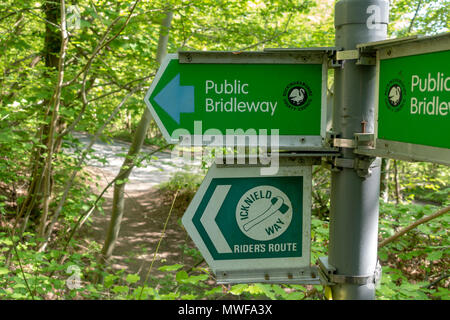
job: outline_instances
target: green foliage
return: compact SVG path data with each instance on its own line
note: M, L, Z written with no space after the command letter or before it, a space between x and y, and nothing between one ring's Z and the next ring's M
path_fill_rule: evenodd
M448 32L450 28L450 21L449 14L450 2L447 0L396 0L391 1L390 12L390 23L388 32L393 36L398 37L407 36L413 34L432 34Z
M377 296L381 299L447 299L450 295L446 286L447 280L445 276L440 279L447 271L450 249L450 244L448 238L449 220L448 215L443 215L410 231L399 239L379 249L379 258L383 266L383 275L381 284L377 291ZM380 210L380 228L379 232L382 237L386 238L392 235L401 228L408 226L417 220L436 211L437 207L427 205L423 206L411 204L396 205L392 204L382 204ZM447 295L442 294L447 291Z
M203 179L203 175L199 174L182 171L177 171L170 180L159 185L160 190L166 192L173 193L180 190L184 193L193 195L196 191L200 185Z
M0 232L0 250L3 254L0 258L0 299L33 299L37 300L46 299L78 299L85 298L98 299L102 298L102 286L92 284L87 281L97 269L95 256L98 252L98 247L92 245L83 252L77 252L70 248L70 252L53 249L46 252L38 252L34 249L37 240L33 234L29 233L25 234L27 241L23 243L18 243L19 239L15 236L13 241L6 232ZM72 278L80 280L80 286L69 287L68 281ZM10 260L6 259L11 251ZM15 245L17 252L12 250ZM63 255L65 259L61 262Z
M181 263L163 266L158 269L166 274L163 278L152 278L148 284L143 285L138 274L127 274L122 270L105 274L103 284L94 285L88 281L99 271L94 256L99 250L98 246L92 245L88 251L80 254L75 249L76 242L69 248L70 252L62 252L54 249L41 254L33 250L36 241L32 234L26 233L27 240L26 244L18 244L18 250L28 283L32 290L35 299L71 299L75 298L106 299L211 299L238 297L242 299L323 299L323 288L318 286L252 284L238 284L230 286L218 286L214 284L214 277L206 267L189 268ZM449 299L448 291L445 287L445 276L440 282L434 283L445 272L449 254L448 233L449 215L444 215L406 234L399 240L379 249L379 257L383 266L383 278L377 289L377 298L382 299ZM398 229L407 226L418 219L437 210L435 206L408 204L397 205L390 203L381 203L379 232L382 239L393 235ZM15 299L30 299L31 297L19 266L18 260L13 256L11 266L5 266L5 257L0 258L1 287L5 288L0 293L1 297ZM328 217L314 214L312 218L312 261L327 254L326 250L328 242ZM82 288L69 290L67 286L67 268L71 265L79 266L82 283ZM14 242L3 231L0 235L0 251L7 252ZM194 257L198 261L200 255L197 249L185 247L185 253ZM69 255L64 264L59 264L58 261L64 254Z
M329 213L330 187L331 175L329 171L325 167L321 166L315 166L313 172L313 185L315 186L312 191L313 203L312 211L314 215L321 219L327 219Z
M45 252L37 252L39 241L35 233L40 213L39 205L33 212L26 231L21 238L11 236L17 213L24 201L37 169L41 169L47 152L46 137L57 79L57 68L50 63L47 49L59 47L58 31L45 17L44 2L3 0L0 4L0 249L0 299L211 299L223 297L286 299L322 299L322 288L289 285L241 284L227 287L214 285L214 278L207 268L194 268L181 264L160 267L166 276L143 285L141 276L120 271L102 271L96 260L101 245L92 242L86 247L84 241L67 238L82 214L94 207L102 213L102 199L99 203L89 187L98 185L97 178L82 169L71 188L61 213L57 230ZM334 46L333 1L293 0L253 1L228 0L210 1L159 0L139 2L128 25L122 30L133 1L79 0L70 5L69 41L63 79L68 84L63 87L56 131L57 135L79 118L75 129L92 133L110 121L101 138L105 140L114 136L130 137L144 109L143 96L158 68L156 57L161 22L167 10L174 12L167 51L188 50L260 50L271 47L313 47ZM379 251L384 276L376 294L382 299L448 299L448 229L449 217L445 215L417 228ZM379 236L385 238L418 219L437 210L436 205L449 205L449 168L432 164L399 162L398 169L399 205L381 204ZM430 34L449 31L449 0L396 0L391 2L389 34L394 37L417 33ZM314 172L312 235L312 259L327 255L329 224L329 171L318 166ZM81 145L69 134L64 137L61 150L56 150L52 158L52 194L50 208L52 214L72 173L80 169L77 160L84 154ZM160 188L171 197L177 190L189 200L200 185L203 175L179 173ZM148 144L163 145L161 135L152 121L147 139ZM388 176L389 200L396 200L395 173L391 170ZM76 280L78 271L68 271L71 266L79 267L80 288L69 289L67 280L71 277ZM110 119L112 112L132 89L136 89L114 119ZM201 255L195 248L185 247L185 251L199 261ZM104 284L94 284L93 278L104 272ZM97 51L104 35L109 44ZM59 58L58 50L53 51L53 57ZM210 158L203 159L204 167Z
M407 199L412 201L416 200L420 202L421 201L444 205L444 206L450 203L448 195L450 190L450 167L431 163L410 163L398 161L399 181L403 195Z

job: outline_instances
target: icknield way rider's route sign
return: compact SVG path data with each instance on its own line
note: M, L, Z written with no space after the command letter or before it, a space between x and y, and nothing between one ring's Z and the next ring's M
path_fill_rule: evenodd
M289 282L306 276L310 266L310 221L311 199L311 166L280 166L278 173L273 176L260 176L260 167L218 167L213 164L182 219L182 223L216 276L219 282L257 281L276 280Z
M230 52L196 52L168 54L159 69L146 96L145 101L168 143L179 143L179 136L199 136L200 140L193 139L193 145L203 145L207 136L219 134L235 136L241 134L255 136L276 134L271 130L278 130L280 146L289 149L322 147L325 135L326 109L326 90L327 72L325 51L318 51L311 53L300 53L245 52L237 54ZM202 59L191 59L200 56Z

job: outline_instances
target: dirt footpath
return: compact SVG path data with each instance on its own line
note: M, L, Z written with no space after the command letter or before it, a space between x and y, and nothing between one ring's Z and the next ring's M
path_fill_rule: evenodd
M158 185L163 182L167 181L179 170L192 171L198 168L188 168L183 164L182 159L171 159L170 153L156 153L157 158L145 167L134 169L126 186L125 209L118 240L113 253L111 264L114 269L126 269L126 273L139 273L142 280L146 277L155 254L158 243L163 236L150 276L163 276L162 272L158 271L158 267L178 263L190 266L199 261L183 253L183 246L194 248L195 246L181 225L180 220L189 202L185 199L178 198L167 224L164 236L162 232L172 204L173 197L159 190ZM123 161L123 157L118 154L128 152L129 143L117 141L112 144L98 142L93 147L95 156L105 159L106 163L93 159L89 160L86 170L94 177L99 177L99 187L101 191L108 183L114 179ZM103 205L104 214L95 211L92 215L92 222L84 224L80 231L83 238L94 240L103 246L110 219L113 195L113 185L104 195L105 201ZM90 138L86 135L79 133L78 137L83 143L87 144ZM98 189L93 186L93 192L99 193Z
M195 262L193 258L183 253L183 246L196 247L179 222L184 212L183 205L177 201L168 221L164 236L162 232L171 207L171 200L156 187L146 191L140 192L134 191L126 193L125 209L118 240L112 258L112 268L117 269L125 269L127 273L138 273L143 280L148 272L159 241L163 237L150 275L160 277L162 274L157 267L178 263L192 266ZM90 226L83 226L83 235L89 239L94 240L103 245L109 223L112 206L112 189L105 196L105 202L103 206L105 214L94 212Z

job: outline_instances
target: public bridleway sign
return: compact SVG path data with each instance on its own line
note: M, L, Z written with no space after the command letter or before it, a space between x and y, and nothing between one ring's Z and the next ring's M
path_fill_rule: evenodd
M293 282L310 277L310 219L311 197L311 165L297 166L291 164L280 167L276 176L260 176L260 167L212 166L182 219L182 223L207 262L216 275L219 282L253 282L262 281Z
M426 37L413 37L363 45L367 49L371 48L377 50L377 70L378 92L376 134L376 146L374 154L383 157L435 162L450 165L450 137L449 133L450 115L450 33Z
M230 52L182 52L167 55L156 75L154 80L145 97L145 101L168 143L179 143L179 136L200 136L205 137L219 133L232 136L243 135L252 136L277 134L280 138L280 145L289 149L322 147L325 135L326 115L326 84L327 80L326 49L309 52L243 52L238 54ZM206 139L192 140L195 144L205 145Z

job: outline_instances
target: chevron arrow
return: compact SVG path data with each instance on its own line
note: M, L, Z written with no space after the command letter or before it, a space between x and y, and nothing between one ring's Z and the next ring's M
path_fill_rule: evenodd
M195 111L194 92L194 86L180 86L180 74L177 74L155 97L154 99L169 116L180 125L180 113L192 113Z
M218 213L232 185L218 185L215 189L210 199L200 220L206 232L213 243L218 253L232 253L232 251L215 220Z

